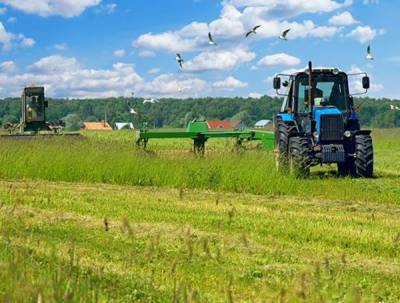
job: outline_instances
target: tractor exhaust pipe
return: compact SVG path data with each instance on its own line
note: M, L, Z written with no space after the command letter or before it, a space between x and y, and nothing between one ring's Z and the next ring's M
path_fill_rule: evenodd
M312 70L312 63L313 62L309 61L308 68L309 79L308 100L309 104L308 104L310 111L314 103L313 85Z

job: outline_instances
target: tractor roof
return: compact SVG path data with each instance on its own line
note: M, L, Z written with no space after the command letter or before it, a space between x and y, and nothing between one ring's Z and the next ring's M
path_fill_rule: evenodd
M337 68L329 67L317 67L313 68L313 73L332 73L334 72L339 73L343 72L343 71ZM307 68L300 70L294 73L293 75L297 75L301 73L308 73L308 68Z
M343 71L337 68L331 67L316 67L312 69L314 73L332 73L335 71L339 73L342 73ZM281 74L286 75L297 76L297 75L305 73L308 74L308 68L304 68L296 70L292 70L289 72L284 72Z

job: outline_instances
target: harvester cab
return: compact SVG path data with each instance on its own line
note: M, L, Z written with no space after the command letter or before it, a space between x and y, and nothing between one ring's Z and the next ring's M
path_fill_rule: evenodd
M49 131L51 130L46 120L46 108L48 107L48 103L45 98L44 87L26 87L23 91L21 99L21 110L20 133L22 134L30 132L37 133L41 131Z
M308 177L311 166L337 163L339 174L343 176L364 177L368 178L373 176L373 145L369 130L361 130L353 98L350 94L348 76L362 77L362 86L366 93L370 85L369 77L365 73L349 75L337 69L329 68L323 68L313 69L311 61L307 70L289 75L279 75L274 78L274 87L279 95L285 96L281 109L275 118L275 140L276 162L278 170L283 171L289 170L292 174L298 177ZM282 85L287 88L287 93L283 95L279 91ZM282 82L282 77L287 77L287 81Z

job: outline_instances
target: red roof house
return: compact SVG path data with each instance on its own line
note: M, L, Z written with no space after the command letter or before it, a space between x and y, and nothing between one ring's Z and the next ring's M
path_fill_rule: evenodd
M113 130L111 126L106 122L102 121L103 122L86 122L82 123L84 124L82 128L83 130L98 131L111 131Z
M232 121L222 120L212 120L208 122L209 129L233 129L237 128L240 124L240 121L235 121L237 120Z

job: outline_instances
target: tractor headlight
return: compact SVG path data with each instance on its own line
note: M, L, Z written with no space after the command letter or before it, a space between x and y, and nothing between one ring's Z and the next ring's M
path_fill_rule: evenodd
M313 135L316 139L319 135L319 134L316 130L313 134Z
M350 138L352 134L351 133L350 131L346 131L345 130L344 135L346 138Z

